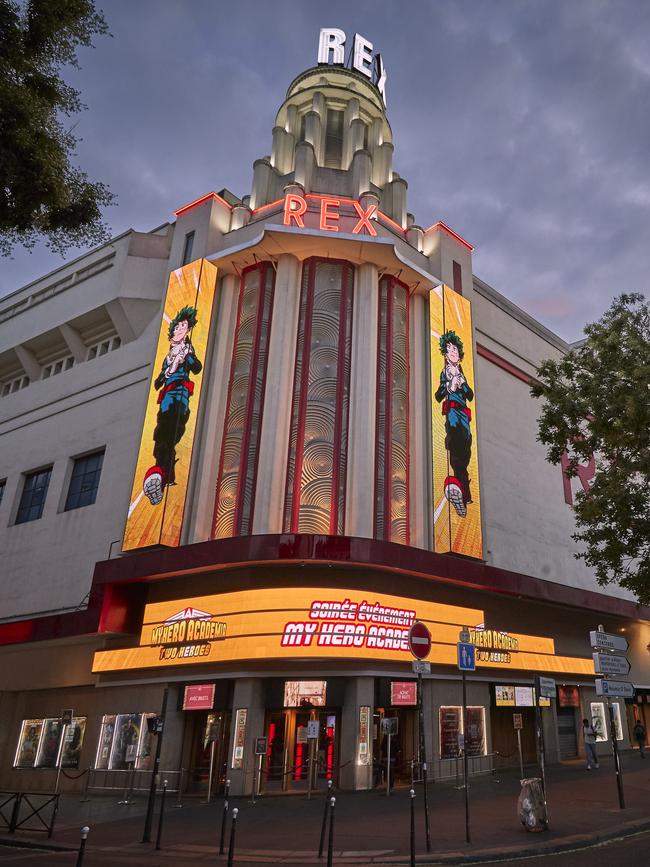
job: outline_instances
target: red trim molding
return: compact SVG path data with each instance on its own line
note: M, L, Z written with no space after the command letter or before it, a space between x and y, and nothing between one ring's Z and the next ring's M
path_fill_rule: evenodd
M209 201L216 200L227 207L229 211L233 208L231 205L214 191L212 191L183 206L174 212L176 217L178 217L195 207L203 204Z
M471 252L475 249L471 244L442 221L439 221L432 225L425 230L425 234L438 230L443 232L453 239L470 252Z
M210 541L174 548L159 549L96 563L94 584L155 581L186 575L230 569L234 567L285 562L341 564L377 569L406 574L429 581L439 581L486 591L524 598L535 601L601 612L614 616L650 620L650 608L630 601L490 566L481 561L449 554L439 554L401 544L355 537L305 534L286 534L282 535L260 535Z
M478 355L484 358L516 378L524 382L529 385L536 383L536 379L522 369L515 366L483 345L477 343L476 347Z

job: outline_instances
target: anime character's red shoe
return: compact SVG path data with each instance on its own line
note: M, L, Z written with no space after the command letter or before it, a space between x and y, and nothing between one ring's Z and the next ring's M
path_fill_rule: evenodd
M459 517L466 518L467 510L464 495L461 483L457 478L452 476L445 479L444 488L445 497L454 507Z
M143 482L143 492L154 506L160 504L163 498L164 477L165 475L164 470L158 465L150 467L145 474Z

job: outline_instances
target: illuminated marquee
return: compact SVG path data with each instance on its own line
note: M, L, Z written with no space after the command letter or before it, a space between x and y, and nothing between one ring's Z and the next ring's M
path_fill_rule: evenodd
M417 619L429 625L433 640L429 663L456 667L458 630L464 624L482 624L485 613L477 609L348 589L292 587L239 591L184 600L151 603L146 606L139 646L96 652L92 671L101 672L162 667L175 665L283 659L288 660L356 659L409 663L412 658L408 646L408 628ZM483 651L501 655L497 660L478 659L478 664L504 668L593 675L592 659L556 656L553 638L510 634L475 628L476 636L483 635Z
M519 640L508 633L487 629L470 629L470 642L476 646L476 656L479 661L502 663L511 663L511 651L519 651Z

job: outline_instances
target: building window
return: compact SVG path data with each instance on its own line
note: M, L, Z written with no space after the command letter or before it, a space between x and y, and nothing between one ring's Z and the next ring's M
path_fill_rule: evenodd
M181 264L184 265L188 263L192 260L192 253L195 234L196 232L192 231L185 234L182 262Z
M14 761L14 768L54 768L59 766L59 761L62 768L78 768L85 731L87 717L75 717L70 724L65 727L65 731L60 719L54 718L23 720Z
M19 376L19 377L11 381L5 383L2 387L2 395L3 397L16 392L26 387L30 384L30 378L27 376Z
M384 276L379 283L379 318L377 386L375 501L375 538L405 544L409 543L408 511L409 389L408 288L390 276Z
M289 449L284 521L284 531L330 534L342 534L344 525L352 314L352 292L354 269L348 262L313 258L304 262L298 329Z
M50 479L52 467L25 475L25 480L15 523L18 524L39 519L42 515Z
M325 152L325 167L332 168L341 168L341 164L343 152L343 140L344 112L336 110L328 109L326 123Z
M2 502L6 485L6 479L2 479L4 480L0 480L0 505Z
M245 270L241 283L234 348L231 365L226 414L218 477L213 529L215 539L251 533L261 424L263 410L267 359L276 272L270 262L265 262Z
M68 511L95 503L103 462L104 450L75 460L65 505L64 510Z
M453 272L453 290L462 296L463 293L462 278L462 274L461 265L457 261L453 260L452 264Z

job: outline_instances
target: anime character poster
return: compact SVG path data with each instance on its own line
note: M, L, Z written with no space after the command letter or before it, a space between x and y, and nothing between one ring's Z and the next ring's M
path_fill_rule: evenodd
M474 372L471 309L469 301L446 286L440 286L430 291L430 347L432 406L433 506L434 550L441 553L451 552L482 559L482 543L477 446L476 385Z
M43 725L43 719L33 720L24 720L19 738L19 742L14 764L15 767L34 767L41 733Z
M202 389L203 373L217 277L217 268L206 260L200 259L172 272L169 279L157 348L148 394L147 405L124 536L123 551L155 545L178 546L180 539L197 417Z

